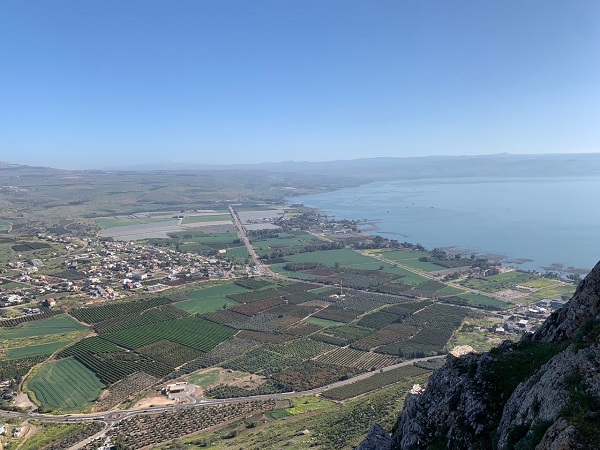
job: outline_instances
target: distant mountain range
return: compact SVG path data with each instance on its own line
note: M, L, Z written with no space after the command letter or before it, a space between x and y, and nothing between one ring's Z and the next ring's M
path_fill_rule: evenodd
M255 170L274 172L287 172L307 174L340 175L365 180L442 178L453 177L541 177L564 176L589 176L600 175L600 153L588 153L586 154L559 154L525 155L503 154L475 156L438 156L402 158L398 157L382 157L320 162L303 162L288 161L272 163L223 165L172 163L139 165L120 169L125 170Z
M145 171L255 171L346 177L361 182L396 179L419 179L473 177L527 177L600 176L600 153L568 154L549 154L521 155L505 154L466 156L392 157L382 157L328 161L324 162L288 161L269 163L220 165L212 164L174 162L170 163L151 163L125 167L108 167L104 169L84 172ZM0 168L9 167L27 167L0 161Z

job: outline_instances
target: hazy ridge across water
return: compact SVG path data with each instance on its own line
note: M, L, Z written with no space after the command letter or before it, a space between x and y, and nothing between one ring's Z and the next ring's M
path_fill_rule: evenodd
M600 192L600 177L579 177L575 178L472 178L396 181L379 182L315 195L293 197L290 201L319 209L338 218L376 221L376 233L387 237L432 247L453 246L478 252L503 254L509 259L530 259L517 266L528 269L539 269L556 263L588 270L598 261L600 253L600 209L596 207L596 197Z

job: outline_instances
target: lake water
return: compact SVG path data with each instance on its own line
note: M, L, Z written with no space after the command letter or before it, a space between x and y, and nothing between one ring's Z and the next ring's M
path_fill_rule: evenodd
M589 178L475 179L418 180L381 182L320 194L289 198L290 202L317 208L337 218L375 221L378 229L370 232L401 241L420 243L428 248L451 246L480 253L504 254L509 260L528 259L532 261L506 264L528 269L540 269L557 263L582 269L590 269L600 258L600 177Z

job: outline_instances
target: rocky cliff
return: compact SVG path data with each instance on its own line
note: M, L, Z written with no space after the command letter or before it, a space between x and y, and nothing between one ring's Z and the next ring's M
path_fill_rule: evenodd
M507 342L487 353L466 355L459 358L449 356L446 365L432 374L424 393L408 395L402 412L390 437L379 427L372 427L368 437L357 449L363 450L380 448L405 450L412 449L585 449L600 448L600 262L579 285L572 299L560 310L552 314L536 333L526 336L518 343ZM386 443L378 448L377 443Z

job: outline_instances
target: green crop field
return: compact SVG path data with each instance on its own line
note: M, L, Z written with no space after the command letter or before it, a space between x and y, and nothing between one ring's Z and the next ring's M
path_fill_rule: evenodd
M533 274L517 271L509 271L500 274L486 277L469 280L463 283L465 286L488 292L496 292L514 287L514 285L519 284L535 279L537 277Z
M103 338L116 344L131 349L136 349L163 340L169 340L205 352L209 351L221 342L234 335L236 331L231 328L193 316L165 322L116 331L102 335Z
M204 387L209 386L216 383L219 379L219 375L220 371L219 369L214 369L209 371L195 374L191 375L188 380L189 382L198 386Z
M302 280L312 280L320 278L320 276L306 273L298 271L288 271L284 269L285 263L278 263L270 265L271 270L276 273L283 274L288 277L297 279Z
M576 286L567 284L567 285L552 286L541 288L535 292L528 295L519 299L519 302L534 302L543 299L548 298L552 298L561 296L565 296L569 297L573 295L576 288Z
M226 297L202 297L176 303L176 306L187 312L194 314L201 314L217 310L230 308L239 305L239 303Z
M542 288L561 285L561 282L557 280L545 278L536 278L538 279L529 280L525 282L521 283L522 285L534 288Z
M6 351L6 358L10 360L18 359L35 356L49 355L62 348L68 345L69 341L60 341L56 342L51 342L39 345L34 345L30 346L22 347L11 348Z
M28 286L22 283L16 282L15 282L11 280L4 279L0 279L0 283L1 281L0 288L4 290L18 289L23 288Z
M501 273L497 275L493 275L486 278L491 281L502 282L509 282L513 283L517 282L521 282L529 280L536 278L536 276L532 274L518 271L506 271L508 272Z
M468 300L469 304L476 306L490 306L497 309L504 309L512 307L513 305L507 302L506 302L482 295L476 294L462 294L459 296Z
M347 249L337 249L335 250L326 250L299 254L287 256L285 259L292 262L319 262L327 266L332 267L337 263L342 266L351 267L363 264L369 264L377 261L369 257L360 254L354 251Z
M42 405L53 410L68 411L80 410L86 407L97 398L104 386L94 374L76 360L70 358L49 363L39 369L28 383L28 388L32 390Z
M426 262L420 261L417 258L413 260L404 260L399 263L417 270L420 270L426 272L433 272L442 270L446 270L447 268L430 262Z
M402 262L408 260L417 260L421 257L426 257L431 256L429 252L414 251L400 250L396 250L392 251L386 251L379 253L383 258L399 262Z
M346 325L345 323L331 320L318 318L314 317L310 317L305 320L305 322L310 324L317 325L325 327L337 326Z
M237 247L231 247L227 249L226 256L230 258L239 258L243 259L248 258L249 254L245 246L241 246Z
M219 214L215 215L211 215L191 216L186 217L182 220L182 224L201 223L207 222L207 223L211 222L220 221L231 221L232 219L230 214Z
M440 297L447 295L459 295L466 291L464 291L464 290L452 287L453 286L446 286L437 292L437 296Z
M25 338L54 334L59 334L85 330L85 327L68 316L63 315L53 317L37 321L27 322L17 327L11 328L0 328L0 339L3 340Z
M417 286L424 283L428 281L428 279L422 276L396 266L388 269L384 268L385 272L396 274L402 276L400 282L407 285Z

